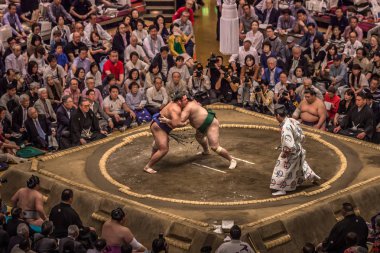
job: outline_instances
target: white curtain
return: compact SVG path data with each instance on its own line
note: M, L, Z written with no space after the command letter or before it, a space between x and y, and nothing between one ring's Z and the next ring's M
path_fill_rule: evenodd
M224 3L222 7L222 15L220 21L220 52L224 54L237 54L239 49L239 21L236 3L232 4L228 4Z

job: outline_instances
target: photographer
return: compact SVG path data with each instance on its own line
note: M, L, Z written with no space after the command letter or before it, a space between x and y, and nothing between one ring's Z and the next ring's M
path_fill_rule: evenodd
M188 88L190 95L194 97L194 99L203 105L210 103L208 98L209 97L208 92L211 88L210 81L209 77L203 73L203 67L201 63L197 63L195 66L193 73L188 83Z
M248 105L250 100L251 95L254 90L254 86L252 81L250 77L246 74L244 78L242 79L238 89L238 93L237 98L238 106L240 106L244 107Z
M210 80L211 88L209 92L210 96L210 99L216 99L217 95L215 87L220 77L224 71L223 72L221 68L223 65L223 57L221 56L216 56L212 53L209 59L208 58L208 63L206 67L207 69L207 74Z
M253 103L252 108L253 106L253 110L257 112L262 113L269 115L273 115L274 113L274 108L273 99L274 95L273 91L269 89L269 83L267 82L262 82L261 85L255 88L254 91L251 96L251 103Z
M289 84L287 88L287 90L283 91L279 98L278 102L279 104L283 104L285 106L286 114L290 116L291 116L298 106L301 101L301 99L295 92L296 86L293 84Z
M221 74L215 86L215 89L217 94L220 99L221 102L226 103L232 103L230 104L236 103L237 97L237 92L239 87L240 79L235 75L233 75L233 69L231 68L227 69L229 70L224 70L221 67L220 72Z

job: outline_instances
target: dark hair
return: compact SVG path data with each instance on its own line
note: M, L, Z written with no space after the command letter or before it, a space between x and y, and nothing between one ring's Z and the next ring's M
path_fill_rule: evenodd
M22 239L20 243L19 244L19 248L24 251L27 252L27 250L30 250L30 243L29 239L24 239L26 238Z
M79 105L81 105L85 102L89 102L91 101L87 98L81 96L79 100Z
M155 29L157 30L156 26L154 25L150 25L148 28L148 32L150 32Z
M37 59L37 54L41 54L43 56L46 52L45 48L41 45L40 45L36 47L34 51L34 54Z
M354 232L350 232L348 233L347 234L345 238L346 244L347 249L349 247L351 247L357 245L358 241L358 235Z
M318 42L321 46L322 47L323 47L325 43L324 44L324 40L319 39L321 38L315 37L314 36L313 43L316 41L318 41Z
M297 15L301 13L305 15L307 15L306 11L304 9L300 9L297 11Z
M230 231L231 239L234 240L239 240L241 236L241 230L239 226L237 225L235 225L231 227Z
M101 251L107 246L106 240L104 239L97 239L94 245L94 246L96 250Z
M316 92L312 89L308 89L310 88L306 89L305 88L304 94L309 94L313 96L316 96Z
M64 202L68 201L73 198L73 191L70 189L66 189L62 191L61 196L61 201L66 201Z
M90 37L90 41L93 42L94 42L93 35L95 35L99 37L100 37L97 33L93 31L92 33L91 31Z
M34 35L36 34L32 35L31 41L31 45L35 46L35 42L38 41L42 42L42 38L38 35Z
M38 68L38 65L35 61L31 60L33 61L29 61L27 67L27 71L29 75L30 75L34 74L32 72L34 67L37 66Z
M353 212L354 210L353 205L351 203L345 202L347 203L343 203L342 206L342 210L344 210L346 212ZM360 94L359 92L358 96Z
M165 21L163 21L164 28L166 25L165 19L163 15L157 15L155 19L154 20L154 26L155 24L157 31L159 29L158 20L160 18L161 18Z
M139 54L135 51L134 51L130 53L130 58L131 60L132 56L137 56L137 58L139 58Z
M352 31L348 34L354 33L356 36L357 38L358 34L355 30Z
M60 46L63 47L63 43L61 42L56 42L55 45L55 49L58 49L56 48Z
M167 46L163 46L160 48L160 52L161 54L164 50L165 51L169 52L169 47Z
M266 28L266 30L270 30L274 31L274 29L272 25L268 25Z
M27 181L27 186L29 189L33 189L34 188L41 183L40 182L40 181L38 176L32 175Z
M356 94L356 97L361 97L362 99L366 99L366 96L364 92L360 92Z
M135 68L134 68L130 70L128 77L128 79L132 80L132 74L135 72L137 72L138 76L137 74L137 79L135 80L139 80L140 79L140 75L139 71Z
M94 89L88 89L86 92L87 97L91 92L95 92Z
M51 234L53 232L54 226L52 221L44 221L41 226L41 234L45 236L47 236Z
M311 23L307 23L307 27L311 26L311 27L315 28L316 27L315 23L309 22Z
M119 207L111 211L111 217L112 219L120 222L120 221L124 219L125 215L125 213L122 208Z
M70 240L66 241L63 245L63 253L75 253L75 245L74 240Z
M66 95L62 96L62 103L66 103L69 98L71 98L71 96L69 95Z
M129 244L122 243L124 244L121 245L120 253L132 253L133 251L133 247Z
M119 93L119 87L115 85L111 85L109 88L109 90L110 94L113 89L117 89Z
M184 61L184 57L180 55L176 57L175 62L182 61Z
M253 20L250 25L251 27L253 23L257 23L259 26L259 21L257 20Z
M315 248L314 244L310 243L306 243L302 249L302 252L305 253L315 253L316 251L315 252Z
M111 73L112 74L107 75L104 79L106 85L107 84L113 79L115 79L115 75Z
M351 89L347 89L349 90L346 90L344 94L346 94L352 97L354 97L355 94L354 93Z
M18 219L20 218L22 213L22 209L18 207L14 207L11 209L11 213L12 219Z
M358 17L354 16L351 16L350 18L350 22L353 18L354 19L358 22Z
M144 21L143 20L139 18L138 20L137 18L136 25L136 27L138 23L142 24L144 27Z
M131 82L128 87L129 89L130 91L134 85L135 86L140 87L138 83L136 82Z
M249 54L247 55L246 56L244 60L245 65L246 65L246 61L249 59L253 60L253 65L255 65L255 57L254 59L253 55Z
M7 39L7 43L10 44L10 42L14 40L15 41L17 41L15 37L11 36L13 37L10 37Z
M162 83L163 79L162 78L157 76L157 77L154 78L153 83L155 84L157 79L161 80Z
M78 68L77 68L74 74L74 75L77 79L79 76L79 74L81 70L85 71L84 68L80 67ZM79 80L78 81L79 83Z
M272 46L269 41L264 41L262 44L262 48L263 50L264 46L269 46L270 50L272 49Z
M151 73L153 73L153 69L157 67L159 68L159 72L161 72L161 70L160 65L156 62L151 62L153 63L149 66L149 70L147 70Z
M78 52L81 53L82 51L86 51L87 53L88 49L87 46L82 46L84 47L80 47Z
M57 59L55 55L51 54L49 54L47 58L48 63L50 63L54 60L55 61L57 61Z
M59 18L63 18L61 19L65 20L64 16L60 15L56 17L56 22L58 25Z
M250 5L247 3L246 3L242 5L242 9L244 9L247 5L250 9Z
M160 237L153 240L152 245L152 249L151 253L158 253L162 251L165 251L167 246L166 240L162 237L160 235Z
M8 5L8 9L10 9L12 7L16 7L17 9L17 5L14 3L9 3Z
M41 28L41 24L39 23L33 23L31 27L32 32L34 32L35 28L39 27L40 28Z
M281 12L282 15L287 14L291 15L291 10L287 8L288 9L283 9Z

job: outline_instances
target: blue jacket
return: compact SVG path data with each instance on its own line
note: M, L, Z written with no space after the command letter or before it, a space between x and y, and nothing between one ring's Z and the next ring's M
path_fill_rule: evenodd
M279 78L280 74L283 70L281 68L277 67L276 67L274 71L274 84L270 84L270 89L272 89L275 85L275 84L279 82ZM269 68L265 68L262 76L262 80L267 82L270 83L270 72Z
M306 48L310 46L312 43L312 39L311 41L312 35L308 32L306 33L305 33L301 40L300 39L299 45ZM322 33L318 31L316 31L314 38L318 38L321 43L321 46L324 46L324 37Z

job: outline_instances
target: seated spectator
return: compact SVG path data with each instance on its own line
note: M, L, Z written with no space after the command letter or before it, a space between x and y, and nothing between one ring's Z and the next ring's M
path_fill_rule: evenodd
M215 253L222 253L239 252L243 251L249 253L254 253L255 251L251 248L249 244L244 242L240 240L241 236L241 230L239 226L235 225L231 227L230 232L230 236L231 240L223 243L216 249Z
M289 84L288 79L286 72L281 72L279 76L279 82L277 83L276 84L274 88L274 100L277 104L283 92L288 91L287 88Z
M33 25L38 25L39 18L42 16L40 16L39 5L39 1L37 0L33 0L31 1L20 1L20 3L19 10L18 10L21 20L27 24L28 26L32 26L32 32L33 30Z
M375 75L379 77L380 75L380 51L375 53L372 61L370 65L369 64L369 69L367 74L366 77L368 80L375 76Z
M280 14L280 12L274 7L273 2L272 0L265 0L266 7L263 13L261 20L262 24L272 25L270 26L275 27L276 27Z
M272 46L271 45L268 41L262 43L262 54L260 56L260 65L262 68L263 69L268 68L267 61L270 58L275 58L276 60L276 53L271 50Z
M372 59L375 53L375 52L379 51L380 46L379 45L379 40L378 36L374 35L370 37L369 43L362 45L365 46L365 51L366 49L368 59Z
M217 81L215 85L215 88L216 98L220 99L221 102L226 103L236 103L237 100L238 90L240 83L240 79L237 77L233 75L233 71L231 67L227 70L222 70L222 72ZM213 92L211 89L211 98L214 98L212 92ZM226 71L229 74L225 74Z
M293 84L289 84L287 87L287 91L282 92L282 94L278 102L279 104L283 104L285 106L286 114L290 117L291 117L296 109L299 105L301 101L301 99L295 92L296 86Z
M116 86L111 86L109 89L110 95L104 99L103 105L104 109L104 110L112 119L115 127L119 128L119 130L124 131L126 127L129 128L132 122L136 117L135 113L131 110L125 102L125 99L120 95L119 94L119 88Z
M59 35L61 39L67 43L69 40L71 33L69 26L65 25L65 20L63 16L57 16L56 21L56 26L51 30L51 34L50 41L56 40L55 39L55 37ZM61 33L56 33L58 31ZM65 46L64 44L63 46Z
M40 84L36 82L31 82L33 83L29 84L29 89L25 94L29 96L30 101L30 105L33 106L34 104L38 99L38 90L41 86Z
M345 91L345 90L349 89L353 90L355 94L357 94L363 91L363 89L368 88L369 84L368 85L368 81L365 76L361 71L361 69L360 65L355 64L352 68L352 72L349 76L348 81L348 85L339 87L338 90L339 95L342 97Z
M88 53L88 51L87 47L83 47L79 49L79 53L77 57L74 60L71 66L71 75L74 75L78 68L83 68L85 72L86 73L90 71L90 66L91 62L89 58L87 57Z
M95 63L99 64L108 54L110 50L110 48L105 47L102 41L100 41L100 38L98 34L94 32L92 32L90 36L90 38L91 44L89 48L89 52L93 59L94 59Z
M321 68L320 74L320 78L327 80L329 75L331 65L332 66L334 62L334 60L335 58L338 53L337 52L337 47L334 45L330 45L326 50L326 54L325 58L322 63Z
M75 109L76 108L77 108L79 103L79 99L81 95L81 94L80 90L78 86L79 86L79 82L77 79L73 78L72 78L69 83L70 84L68 88L64 90L63 95L65 95L70 96L73 100Z
M312 18L311 16L307 14L306 10L300 8L297 12L296 16L297 18L295 25L292 31L297 34L304 34L308 32L308 28L307 25L312 23L315 24L315 28L317 28L316 22Z
M356 50L363 47L362 43L358 40L357 39L357 35L356 31L352 31L349 35L349 39L345 45L345 48L344 48L342 60L347 64L350 64L353 60L353 59L356 55Z
M147 89L146 92L147 105L145 107L149 112L152 116L153 115L157 113L168 104L169 100L169 98L166 90L164 86L163 85L163 80L159 77L155 77L153 80L153 86Z
M127 32L129 32L131 35L133 31L131 25L131 17L130 15L126 15L123 19L123 22L126 28Z
M10 121L7 117L6 119L6 109L4 107L0 106L0 123L3 129L4 136L7 138L10 138L13 131L12 129L11 120Z
M136 30L137 28L137 23L139 20L143 20L140 17L139 11L136 9L132 9L131 12L131 17L130 24L132 31ZM144 27L147 27L145 23L144 21Z
M174 21L173 24L178 24L179 26L180 31L186 36L186 40L184 44L185 49L187 54L191 57L195 56L194 55L194 45L195 45L193 41L194 37L193 25L192 24L190 20L189 22L189 12L185 11L183 11L180 18Z
M91 14L95 14L97 10L95 6L93 6L89 0L74 0L72 4L70 9L70 13L72 16L77 21L83 21L88 19L88 16L89 18Z
M378 77L372 77L374 78L370 79L369 89L368 92L373 95L373 100L378 103L380 103L380 94L379 81Z
M18 247L16 246L22 244L23 241L29 241L29 236L30 236L28 224L22 223L17 226L17 235L10 237L8 247L6 252L12 252L13 248L14 248Z
M316 38L317 38L321 45L322 46L324 46L324 37L322 33L317 30L317 27L315 23L309 23L305 26L307 27L307 31L299 42L299 45L302 47L308 48L313 42Z
M337 112L336 113L334 118L333 125L334 128L338 126L342 123L343 119L348 113L355 105L354 96L355 98L354 92L350 89L349 89L345 91L344 95L340 101Z
M143 123L146 123L151 121L151 116L149 112L144 108L146 104L145 94L144 93L144 89L139 86L136 82L132 82L129 86L129 91L126 96L126 103L131 110L133 110L136 115L136 120L139 126Z
M47 98L49 99L54 110L56 110L60 104L61 99L63 92L62 86L61 86L56 82L54 80L52 76L47 76L46 84Z
M315 36L313 40L313 42L311 46L307 48L304 52L304 54L308 61L308 74L309 72L311 76L320 76L321 72L321 67L324 60L326 56L326 52L323 47L323 40L321 41L319 40L321 39Z
M346 241L346 237L349 232L353 232L358 235L357 239L358 245L366 248L366 244L368 233L368 228L365 221L362 217L356 215L354 211L354 207L349 203L343 203L341 213L343 215L344 219L335 224L330 233L328 237L322 243L317 246L317 250L323 250L329 252L343 252L347 247Z
M294 16L291 16L291 12L290 9L285 9L281 10L281 16L279 16L276 27L280 35L285 35L292 30L295 24L296 20Z
M4 107L6 110L6 115L7 119L11 121L12 120L11 115L11 114L15 108L20 105L19 98L19 97L20 96L16 95L16 86L14 86L11 84L7 87L7 91L0 99L0 106Z
M313 127L318 129L325 130L326 125L325 124L326 120L327 112L326 108L322 100L317 97L315 91L311 89L306 89L304 92L304 98L301 102L298 107L293 114L293 118L300 120L302 124Z
M56 122L57 120L57 118L52 106L52 103L48 97L48 93L46 88L40 88L38 91L38 93L39 99L35 102L34 107L39 115L44 115L48 121L52 122Z
M9 45L1 50L3 52L2 54L4 60L8 55L12 54L13 47L18 44L17 40L13 37L9 37L7 40L7 45Z
M27 73L24 78L25 82L25 84L30 90L30 84L33 83L39 83L37 84L42 85L44 84L42 76L42 72L39 71L39 69L38 64L34 61L29 61L27 68Z
M12 49L12 53L5 58L5 71L9 70L7 69L12 69L16 72L20 73L23 75L27 74L26 73L26 65L24 56L20 53L22 53L21 46L16 44Z
M126 96L126 95L129 91L129 86L132 82L136 82L139 86L140 88L144 88L142 80L141 82L139 71L136 69L132 69L129 73L128 77L124 84L122 88L122 90L120 90L120 95L124 97Z
M45 48L41 45L40 45L36 47L34 53L30 56L29 61L29 62L32 61L36 62L38 66L38 73L42 75L44 71L47 66L47 65L45 62L45 56L46 52Z
M247 33L251 30L252 22L256 20L258 20L258 16L253 12L252 14L250 5L246 3L242 7L243 11L243 15L241 17L240 15L239 22L240 23L239 32L240 40L244 40L246 37Z
M63 68L65 72L68 72L69 61L67 56L64 52L62 43L56 43L55 48L54 56L56 57L58 65L59 65Z
M101 74L99 70L99 68L96 62L92 62L90 66L90 71L87 73L86 74L85 79L92 77L94 79L95 83L95 87L103 88L102 87L102 81Z
M86 84L86 88L82 91L82 97L86 97L86 94L88 90L93 90L95 94L95 100L93 101L97 101L101 107L103 104L103 99L101 95L101 92L95 86L95 82L94 78L90 77L89 77L85 80Z
M84 90L85 86L85 72L84 68L80 67L78 68L77 68L75 72L73 74L73 78L75 78L78 82L78 88L80 91Z
M127 62L126 67L128 72L129 72L133 69L134 69L138 70L140 75L144 76L149 69L149 65L139 59L139 56L137 52L132 52L130 55L130 61Z
M28 44L27 47L26 53L27 51L27 56L29 56L29 57L34 54L35 50L37 47L42 45L42 38L38 35L32 35L30 42L29 46Z
M359 22L358 17L354 16L351 16L349 20L349 24L345 29L343 35L343 37L347 40L348 40L351 32L355 31L357 34L357 39L360 41L364 40L363 39L363 31L358 25Z
M120 91L122 88L122 86L118 84L117 83L114 74L111 74L107 76L106 77L103 82L103 86L100 87L102 87L101 91L102 95L103 98L107 97L110 93L109 92L109 88L114 85L118 87Z
M75 113L75 110L73 100L71 97L66 95L62 97L62 102L61 106L58 107L56 115L57 115L57 138L59 145L61 149L69 148L71 145L70 134L69 129L70 131L70 124L69 126L71 116ZM57 226L56 224L53 225ZM56 233L55 236L57 237ZM51 221L51 216L50 219Z
M366 56L365 50L363 48L359 48L356 50L356 54L352 62L352 65L357 64L361 67L363 74L367 75L367 74L369 70L370 62Z
M59 17L63 17L65 19L65 23L70 22L70 23L74 23L75 21L72 17L65 9L61 4L61 1L63 0L52 0L54 1L50 4L48 8L48 12L49 18L53 25L57 25L58 21L57 23Z
M374 133L374 116L372 111L367 104L365 94L361 92L356 95L355 102L356 106L351 109L346 116L338 126L333 129L334 133L342 134L343 135L355 137L362 140L370 140Z
M120 86L121 87L124 81L124 69L122 61L119 60L119 55L117 51L116 50L112 50L109 55L108 59L105 63L103 67L102 79L104 80L105 77L111 74L113 74L115 79L116 79L116 84Z
M17 207L23 209L23 218L27 223L32 224L37 226L41 226L42 224L47 218L43 208L43 195L38 191L39 187L40 181L38 177L33 175L27 180L27 186L20 189L12 196L11 200L13 207ZM26 225L26 231L22 228L23 235L28 235L29 238L29 229ZM17 233L19 236L19 226L17 229ZM30 132L29 134L31 135L34 133Z
M192 75L188 83L188 90L190 95L197 101L202 104L208 104L209 102L209 91L211 87L210 79L208 75L204 73L203 67L199 62L195 67Z
M194 62L191 56L186 52L185 47L186 42L187 44L187 39L188 39L184 33L179 29L179 24L175 23L171 25L171 30L172 34L169 36L168 40L168 44L170 51L173 56L173 57L182 56L184 59L186 65L190 68L192 68L194 64Z
M16 73L13 69L8 69L5 74L0 80L0 96L4 95L7 91L7 88L10 86L17 86Z
M333 87L337 88L341 86L347 85L347 65L342 62L342 58L340 55L336 55L334 59L334 63L331 65L329 73L329 77L330 85L335 86Z
M84 145L90 142L98 140L106 137L107 132L100 129L98 121L96 116L92 110L90 110L90 101L86 98L82 98L79 103L78 110L74 113L70 119L70 127L71 143L75 146L80 145Z
M168 79L167 82L170 82L172 78L173 73L176 72L180 73L180 75L183 81L185 81L185 85L187 83L190 77L189 69L188 68L184 63L184 58L181 56L177 56L175 60L175 66L174 66L169 70L167 78Z
M332 32L335 27L339 30L341 34L344 33L345 28L349 25L348 19L347 18L344 14L343 9L340 7L339 7L335 9L335 17L334 15L332 16L331 17L330 23L326 32L325 37L327 39L329 39Z
M140 58L140 60L143 60L144 62L149 64L150 62L143 49L142 46L141 46L137 44L138 40L136 36L132 35L130 39L130 43L125 50L124 54L124 58L127 63L129 61L131 57L130 56L132 52L137 52Z
M9 25L12 29L12 35L20 40L25 40L27 36L25 32L19 19L19 17L17 13L16 14L17 8L16 4L12 3L11 2L8 6L8 12L5 13L2 19L3 26L4 25Z
M252 44L251 46L255 48L258 53L261 53L262 48L262 44L264 40L264 37L262 33L259 29L259 22L258 20L254 20L251 24L251 30L247 32L246 37L244 37L250 39Z
M16 133L20 134L21 135L23 140L27 139L27 134L25 126L25 120L26 122L28 116L28 112L27 112L30 105L30 99L28 95L24 94L22 94L19 99L20 103L20 105L16 108L15 109L12 114L12 130Z
M250 102L252 104L252 108L254 111L269 115L273 115L274 113L274 105L273 101L274 95L273 91L270 88L269 90L269 86L268 82L261 81L260 87L255 88L255 89L251 97Z
M111 220L107 220L102 227L101 238L106 239L107 245L111 250L111 251L120 252L120 246L126 243L132 246L135 252L143 252L147 249L137 241L132 233L128 228L124 226L126 216L124 212L121 208L115 208L111 213Z
M274 28L271 26L267 26L266 29L266 33L267 37L264 40L264 42L269 42L271 45L271 51L275 52L279 52L282 51L283 46L283 42L282 41L274 32ZM271 0L266 0L269 1Z
M111 117L106 114L103 109L103 108L96 99L95 95L95 91L91 89L88 89L86 93L86 98L89 100L90 104L90 108L94 113L98 120L100 129L106 130L107 129L108 129L110 133L114 127L114 125Z
M171 81L167 82L166 87L167 93L170 99L171 98L175 95L174 94L179 92L187 94L187 87L186 82L182 79L181 78L181 73L177 72L173 72L172 75Z
M66 47L68 42L67 40L62 38L62 36L61 31L57 30L52 34L53 38L50 42L50 53L53 54L56 52L56 47L57 47L59 43L63 48L64 50ZM66 57L68 56L65 53Z
M120 23L117 28L116 33L113 39L112 50L118 52L118 55L121 62L124 62L124 52L130 42L130 36L131 36L130 32L126 30L126 25L125 27L124 23Z
M304 74L303 69L300 65L298 68L297 66L293 73L292 78L291 76L290 81L293 85L294 83L296 87L297 88L302 85L304 81L306 78Z
M80 49L88 47L82 42L81 41L81 37L80 33L76 32L75 31L72 35L73 38L71 42L69 42L65 48L65 53L68 57L70 62L73 62L75 58L79 56L80 50Z
M246 38L245 40L244 38L243 46L239 47L239 50L238 54L232 54L229 60L229 62L231 65L234 71L234 73L237 73L241 71L239 70L245 66L245 60L247 55L250 55L254 57L254 62L259 62L259 59L258 54L255 48L253 46L252 48L252 43L250 39Z
M291 51L291 55L286 61L285 70L289 73L289 77L290 79L293 78L294 75L293 74L298 67L300 67L304 75L307 76L309 71L308 70L308 64L307 60L303 54L302 56L302 50L300 46L294 46ZM311 53L312 52L310 48L310 55Z
M244 61L244 65L241 70L240 73L240 78L243 83L244 78L247 77L251 80L252 83L261 81L261 75L259 74L260 68L258 64L256 64L255 57L249 54L245 57Z
M333 29L332 35L328 40L325 46L327 48L333 45L337 48L337 53L341 54L344 50L346 42L345 38L342 36L342 32L340 31L339 27L335 26Z
M334 123L335 116L338 111L340 103L340 98L336 93L336 89L332 86L330 87L329 87L324 97L324 103L325 103L328 115L327 121L327 125L333 125Z
M66 244L71 242L74 243L74 252L77 253L85 253L86 251L86 250L82 244L78 241L76 239L78 238L79 234L79 229L77 225L69 225L67 230L68 236L64 238L62 238L59 242L59 253L65 253L64 248Z
M173 22L181 17L182 13L185 11L189 12L189 19L194 25L194 13L193 9L194 1L192 0L186 0L186 2L185 6L179 7L175 13L174 14L172 18L172 22ZM158 27L157 27L158 29L160 28Z
M112 41L112 36L106 31L105 31L101 25L97 23L97 17L96 13L93 13L89 15L88 24L85 26L84 31L85 36L89 39L91 38L92 31L93 32L94 32L99 36L102 41L108 41L108 42Z
M262 81L263 81L269 84L270 88L270 89L274 88L275 84L279 82L279 76L282 71L282 69L278 67L277 66L277 61L275 58L271 57L267 59L268 68L267 68L264 69L262 77Z
M50 221L44 221L41 227L41 233L38 233L34 234L33 241L33 250L40 253L50 253L56 250L58 246L58 243L56 239L52 237L51 236L53 232L54 226L52 222Z
M163 76L160 70L160 68L157 62L150 64L148 71L148 72L145 77L144 89L146 90L149 88L154 86L153 81L154 83L154 78L158 77L162 79L163 79Z
M158 34L157 28L153 25L151 25L148 30L149 34L146 38L143 43L143 47L147 55L147 56L150 60L154 59L156 55L160 53L160 50L165 44L161 36L159 35Z
M373 119L374 125L374 133L372 138L372 142L379 144L380 142L380 104L376 102L373 100L373 96L371 93L367 92L366 91L365 95L367 102L367 104L372 111L374 116L374 121Z
M158 36L159 35L163 38L164 42L166 42L170 34L167 28L166 27L165 19L164 16L160 15L157 15L154 21L154 25L156 26L158 32ZM179 14L178 9L177 12L179 15L179 16L174 19L180 18L180 15L183 13ZM191 13L189 19L193 24L193 22L191 18ZM190 11L189 12L190 14Z
M17 231L19 223L20 224L24 224L28 226L28 224L22 217L22 209L17 207L13 207L11 211L11 216L12 218L7 222L6 227L6 232L8 233L9 237L17 236L18 235ZM30 235L30 231L29 229L29 233Z
M147 29L146 31L144 28L144 21L140 19L138 19L136 25L137 23L137 29L132 32L132 36L134 36L138 39L137 40L138 45L143 45L144 38L145 39L148 35Z
M168 77L168 73L171 68L176 64L172 55L169 54L169 48L166 46L164 46L160 48L160 53L156 55L154 59L152 60L152 64L158 63L157 64L159 67L160 71L163 76L163 80L166 81Z

